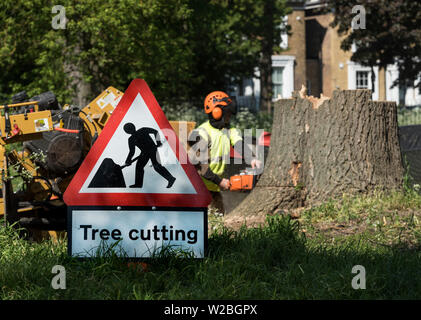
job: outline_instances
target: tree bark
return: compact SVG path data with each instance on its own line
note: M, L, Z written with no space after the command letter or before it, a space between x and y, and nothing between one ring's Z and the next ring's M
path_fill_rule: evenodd
M70 79L69 84L70 88L74 93L72 100L72 104L82 107L85 107L89 102L88 97L92 97L92 90L90 84L83 80L83 75L80 66L72 58L72 56L79 56L82 50L78 44L70 53L62 53L68 55L64 66L64 70Z
M274 19L273 15L274 9L274 0L268 0L264 2L264 13L263 18L264 20L263 25L262 50L260 62L260 68L261 96L261 109L271 113L273 86L272 81L272 57L274 45L273 28L274 30Z
M267 60L267 57L263 57L261 60L260 76L261 88L261 94L260 109L270 113L271 112L272 100L272 69L271 62L272 64L271 58Z
M376 89L375 82L376 77L374 71L374 67L375 66L371 65L371 85L372 97L373 95L374 94Z
M275 105L271 143L263 174L254 189L247 198L234 209L227 218L259 216L276 213L284 209L291 209L319 203L328 199L341 196L345 193L352 194L369 192L375 189L399 189L402 185L404 172L398 138L397 111L395 102L372 102L370 90L335 90L332 98L323 97L319 99L306 96L302 98L295 91L292 99L279 100Z

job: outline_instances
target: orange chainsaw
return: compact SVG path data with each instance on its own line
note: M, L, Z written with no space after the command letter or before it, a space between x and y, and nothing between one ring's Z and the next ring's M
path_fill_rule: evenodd
M241 171L240 174L236 175L230 177L230 191L249 191L253 189L257 182L260 177L260 173L258 176L256 169L249 168L245 168L247 169Z

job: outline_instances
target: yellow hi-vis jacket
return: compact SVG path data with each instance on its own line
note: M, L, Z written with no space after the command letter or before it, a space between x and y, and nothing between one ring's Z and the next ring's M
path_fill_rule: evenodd
M230 147L235 145L237 142L242 140L239 130L235 128L225 129L221 129L214 128L208 121L200 125L197 129L196 129L201 138L207 142L209 155L208 156L208 164L210 170L221 178L222 178L227 164L230 160ZM212 182L202 177L203 180L209 191L220 191L219 186Z

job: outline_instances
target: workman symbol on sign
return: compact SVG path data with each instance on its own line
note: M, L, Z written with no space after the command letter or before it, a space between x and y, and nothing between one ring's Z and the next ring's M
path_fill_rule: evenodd
M128 166L137 160L136 169L135 184L130 186L130 188L142 188L144 176L144 168L150 159L154 170L169 182L166 188L171 188L176 179L165 167L161 165L157 158L158 157L157 148L163 145L159 138L158 131L152 128L147 127L143 127L137 130L133 123L127 122L123 128L126 133L131 135L128 140L129 148L129 152L124 166ZM141 155L132 160L136 147L140 148ZM156 145L152 138L151 133L155 137Z
M135 176L135 184L131 185L130 188L143 188L144 168L150 160L155 171L168 181L167 188L171 188L176 179L160 162L157 148L162 146L162 142L160 141L158 131L152 128L146 127L142 127L138 131L133 123L128 122L123 127L124 131L131 136L128 138L129 152L124 165L119 165L115 163L113 159L109 158L104 159L95 175L87 188L126 188L126 184L124 180L122 169L131 165L136 161ZM140 150L141 154L132 160L137 146Z

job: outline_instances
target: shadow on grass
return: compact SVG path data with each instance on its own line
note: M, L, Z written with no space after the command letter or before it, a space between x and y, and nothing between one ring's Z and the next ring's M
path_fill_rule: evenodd
M298 222L285 216L269 217L265 225L259 228L234 231L224 228L218 229L210 235L208 253L205 259L195 259L187 254L180 260L180 252L164 251L147 261L148 272L127 268L127 261L112 254L82 261L66 256L66 243L56 244L49 242L38 244L30 243L18 238L11 230L0 228L0 299L213 299L419 299L421 295L421 283L420 270L421 254L419 250L403 250L399 248L376 246L365 240L363 236L349 237L335 244L326 244L308 239L300 232ZM56 264L65 266L67 274L67 290L55 290L51 288L51 267ZM351 283L354 276L351 269L356 265L363 265L366 271L366 290L353 290Z
M210 236L208 257L202 261L174 260L168 257L164 264L154 261L157 274L165 272L167 265L171 266L172 270L177 270L177 275L169 278L181 280L183 291L170 294L166 298L195 299L419 299L421 295L421 281L419 268L421 260L420 250L402 250L402 247L393 247L375 246L362 236L349 237L334 245L329 245L307 239L299 230L298 222L286 216L269 217L265 226L253 229L242 228L238 232L224 228L217 230ZM360 274L352 274L352 268L357 265L362 265L366 272L366 290L355 290L351 285L353 278Z

